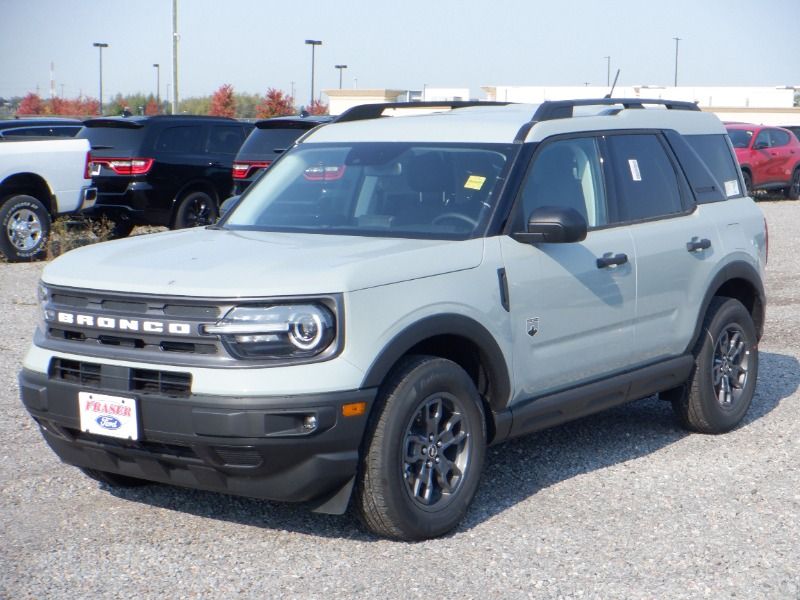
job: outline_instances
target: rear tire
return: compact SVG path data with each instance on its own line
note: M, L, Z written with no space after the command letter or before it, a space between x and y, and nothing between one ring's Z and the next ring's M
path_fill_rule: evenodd
M461 521L477 489L484 460L486 439L484 415L480 397L472 381L463 369L451 361L431 356L408 357L401 362L383 385L371 419L363 452L356 497L360 514L367 527L379 535L405 540L418 540L441 536L452 529Z
M194 191L188 193L180 199L175 215L173 229L180 229L201 226L206 226L214 224L218 218L218 209L215 201L208 193L201 191Z
M121 488L125 488L138 487L151 484L151 482L141 479L113 473L82 467L78 467L85 475L94 480L112 487Z
M6 197L0 204L0 251L9 262L16 262L40 260L46 257L51 224L50 216L43 203L33 196L20 194Z
M697 432L714 434L729 431L739 424L749 408L754 394L758 370L758 342L755 327L748 311L738 300L724 297L715 297L709 306L698 341L694 349L695 366L685 386L670 391L673 409L678 419L685 428Z
M789 187L785 189L784 193L787 198L791 200L796 200L800 199L800 167L797 167L793 173L792 179Z

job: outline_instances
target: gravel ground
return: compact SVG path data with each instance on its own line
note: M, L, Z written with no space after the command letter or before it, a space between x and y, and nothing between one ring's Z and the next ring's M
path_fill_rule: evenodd
M388 541L366 534L354 517L317 516L298 507L162 486L116 491L91 481L74 468L62 465L47 447L18 400L16 377L35 319L34 289L42 265L0 264L0 303L4 333L0 341L0 598L475 598L800 598L800 366L800 242L800 202L761 202L769 222L771 243L768 322L761 348L760 375L754 404L741 427L724 436L689 435L677 428L667 404L652 398L489 449L484 481L463 525L443 539L413 544Z

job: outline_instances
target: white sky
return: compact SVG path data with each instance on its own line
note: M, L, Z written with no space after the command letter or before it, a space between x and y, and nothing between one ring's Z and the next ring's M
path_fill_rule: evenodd
M257 0L179 0L179 86L181 97L207 95L226 82L237 91L263 94L269 86L291 92L293 81L298 102L304 103L310 94L311 48L303 43L308 38L324 41L316 50L316 91L339 86L335 64L347 64L343 87L417 89L427 87L469 87L473 97L481 96L480 85L606 85L606 56L611 55L612 75L620 67L619 85L671 85L674 77L675 37L680 37L678 85L800 85L800 0L562 0L558 1L526 0L304 0L300 2ZM109 43L103 54L105 99L117 93L155 92L157 62L161 65L161 96L165 96L171 77L172 0L0 0L0 96L7 97L38 90L43 97L49 97L51 61L55 63L56 94L98 96L98 52L92 42Z

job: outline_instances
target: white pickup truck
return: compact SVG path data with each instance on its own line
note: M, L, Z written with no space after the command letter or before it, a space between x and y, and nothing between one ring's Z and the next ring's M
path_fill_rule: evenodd
M96 189L90 187L91 181L87 167L88 163L89 142L83 139L0 139L0 253L10 262L36 260L45 256L52 218L58 215L77 212L92 205L96 198Z

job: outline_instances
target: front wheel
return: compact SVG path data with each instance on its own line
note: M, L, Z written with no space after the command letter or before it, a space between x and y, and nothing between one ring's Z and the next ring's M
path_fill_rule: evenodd
M357 498L360 513L366 525L376 534L406 540L426 539L446 534L461 521L477 489L484 460L486 439L484 415L481 400L473 382L463 369L451 361L431 356L409 357L398 366L382 388L371 422L360 471Z
M0 204L0 252L11 262L31 261L41 259L46 256L46 246L49 235L51 222L49 213L43 204L36 198L32 196L19 194L7 197Z
M754 324L748 310L736 299L715 297L709 306L695 350L695 366L686 385L671 397L674 411L682 425L690 430L705 433L722 433L730 430L740 423L750 405L754 394L758 370L758 342Z
M752 181L752 177L749 172L743 170L743 177L746 195L751 197L753 196Z
M201 226L205 226L214 224L218 217L218 210L215 200L208 194L201 191L195 191L187 193L179 202L178 207L175 213L174 224L174 229L180 229Z

